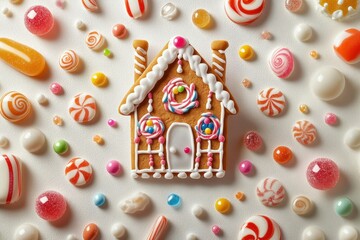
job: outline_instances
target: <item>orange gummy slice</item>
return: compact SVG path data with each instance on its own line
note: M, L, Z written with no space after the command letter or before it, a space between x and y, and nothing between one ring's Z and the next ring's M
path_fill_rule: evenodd
M12 67L22 73L29 76L38 76L44 71L46 63L44 57L40 53L33 49L27 46L7 38L0 38L0 58Z

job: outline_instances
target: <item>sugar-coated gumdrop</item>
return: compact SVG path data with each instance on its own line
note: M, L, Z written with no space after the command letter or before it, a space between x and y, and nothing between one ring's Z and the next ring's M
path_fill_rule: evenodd
M37 228L31 224L26 223L21 225L16 229L13 240L38 240L39 238L39 232Z
M229 200L225 198L220 198L216 200L215 205L215 209L219 212L223 214L226 214L230 212L231 208L231 204Z
M55 221L61 218L65 213L67 208L67 204L65 199L62 194L59 193L55 191L46 191L38 196L35 203L35 209L38 216L45 220L50 221Z
M37 5L28 9L24 16L24 22L27 29L32 33L36 35L41 36L46 34L51 31L54 25L54 19L51 12L46 7L38 5Z
M322 190L327 190L335 187L338 182L340 175L338 167L336 163L330 159L326 158L317 158L308 165L307 172L307 180L311 186L317 189Z
M168 205L174 207L179 207L181 204L181 199L179 195L173 193L169 195L167 201Z
M244 144L249 150L254 151L259 150L262 146L263 142L261 137L257 132L253 131L250 131L245 134L243 142Z
M94 223L90 223L85 226L83 232L83 240L95 240L99 234L99 230L98 226Z

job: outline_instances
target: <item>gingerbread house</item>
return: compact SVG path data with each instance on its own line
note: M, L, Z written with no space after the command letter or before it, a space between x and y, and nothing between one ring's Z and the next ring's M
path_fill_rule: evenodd
M171 39L151 63L147 66L147 57L148 43L143 40L135 40L133 44L135 51L135 61L134 68L135 82L121 102L119 108L120 114L131 116L132 165L132 175L135 179L140 176L144 178L162 178L171 179L175 176L182 178L190 177L196 179L201 177L210 178L214 175L220 179L225 175L226 163L226 150L227 116L238 112L237 104L225 85L225 78L226 62L225 51L228 46L227 41L215 41L211 44L212 50L212 63L211 68L186 39L180 36L176 36Z

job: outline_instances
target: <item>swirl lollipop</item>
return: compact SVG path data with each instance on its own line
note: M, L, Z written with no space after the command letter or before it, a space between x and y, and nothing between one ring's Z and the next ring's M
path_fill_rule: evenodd
M32 107L30 102L24 95L20 93L15 91L11 91L3 95L1 99L0 100L0 114L7 120L15 123L24 120L29 117L32 111Z
M163 133L165 129L165 126L161 119L158 117L151 116L150 113L148 113L142 117L138 123L137 130L138 137L139 136L143 136L148 139L154 139L160 137Z
M273 52L269 61L269 65L271 69L275 74L277 76L280 78L285 79L289 77L292 73L294 69L294 59L293 55L289 49L287 48L278 48Z
M206 140L217 139L219 135L220 131L220 122L218 118L216 116L209 112L210 113L203 113L198 121L196 127L195 125L195 129L197 133L200 138Z

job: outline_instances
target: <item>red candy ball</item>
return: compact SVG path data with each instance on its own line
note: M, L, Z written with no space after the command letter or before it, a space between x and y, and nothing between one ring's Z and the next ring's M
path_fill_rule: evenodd
M336 163L330 159L324 158L317 158L308 165L307 172L307 180L311 186L317 189L322 190L327 190L335 187L338 182L340 174L339 171L338 167Z
M261 148L263 143L261 136L256 132L254 131L250 131L245 134L243 142L246 147L250 150L255 151Z
M127 35L127 31L126 27L122 24L117 24L113 26L112 31L113 36L114 36L120 39L125 38Z
M62 194L59 193L54 191L47 191L38 196L35 203L35 209L38 216L48 221L55 221L59 219L64 215L66 211L67 205L66 201Z
M289 148L285 146L278 146L278 147L274 149L273 155L273 159L278 163L281 164L285 164L291 160L293 156L292 150Z
M38 5L32 7L28 9L24 16L24 22L27 29L32 33L39 36L44 35L51 31L54 25L54 19L51 13L47 8L43 6Z

